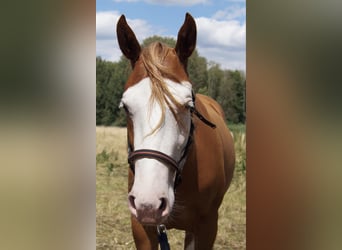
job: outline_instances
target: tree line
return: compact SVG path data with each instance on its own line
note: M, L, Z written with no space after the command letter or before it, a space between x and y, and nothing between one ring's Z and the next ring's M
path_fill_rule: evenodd
M207 95L215 99L223 108L227 122L232 123L245 123L246 118L245 107L246 100L245 98L246 82L244 72L233 70L225 70L221 69L219 64L208 62L206 58L200 56L196 49L188 60L188 69L189 77L192 83L195 92ZM128 60L122 56L118 62L112 62L104 60L100 57L96 57L96 125L101 125L110 126L108 125L123 126L126 124L125 115L118 107L122 96L124 85L131 71L131 66ZM154 41L160 41L174 48L176 41L172 38L166 38L154 36L148 38L143 41L142 47L146 46Z

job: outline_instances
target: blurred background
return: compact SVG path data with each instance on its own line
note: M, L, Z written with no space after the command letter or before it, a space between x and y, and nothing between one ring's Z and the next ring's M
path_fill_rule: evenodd
M46 1L34 0L9 2L3 3L1 9L1 30L0 49L1 53L0 128L0 222L0 249L95 249L95 84L95 1Z
M6 2L1 7L2 28L1 45L1 76L0 167L0 220L0 249L95 249L95 154L96 98L95 1L35 1ZM341 113L341 76L340 72L341 44L341 3L337 1L301 1L280 2L270 1L247 2L247 65L246 69L247 103L246 125L247 137L247 249L340 249L342 245L340 234L341 216Z
M339 62L341 42L340 16L341 3L337 1L288 1L284 2L272 1L248 1L247 7L247 169L247 249L340 249L342 245L340 229L342 217L340 213L341 207L341 151L341 67Z

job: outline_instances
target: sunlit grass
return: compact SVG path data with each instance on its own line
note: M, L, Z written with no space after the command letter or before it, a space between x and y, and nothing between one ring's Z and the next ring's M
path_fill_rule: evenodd
M111 249L135 249L130 226L130 214L127 204L127 176L128 172L127 157L126 129L113 127L96 127L97 140L96 151L97 155L96 176L96 186L97 190L96 201L96 244L98 250ZM244 125L238 125L233 128L229 125L234 134L235 142L235 148L237 156L235 175L228 192L225 196L219 211L219 228L215 244L214 249L245 249L246 220L245 216L246 210L246 196L245 173L245 155L246 141ZM168 230L169 241L172 249L183 249L184 232L177 230Z

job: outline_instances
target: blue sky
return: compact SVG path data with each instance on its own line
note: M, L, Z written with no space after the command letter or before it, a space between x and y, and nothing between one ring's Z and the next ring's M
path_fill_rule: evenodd
M119 60L121 53L117 43L115 30L117 21L121 14L125 15L128 22L136 34L137 38L141 42L146 38L153 35L172 37L176 39L178 31L184 21L185 13L188 12L195 18L198 32L197 41L197 49L200 55L205 57L209 60L220 64L222 68L245 70L246 20L246 4L244 0L221 0L217 1L211 0L167 0L163 1L153 0L97 0L96 5L96 55L108 60L115 61Z

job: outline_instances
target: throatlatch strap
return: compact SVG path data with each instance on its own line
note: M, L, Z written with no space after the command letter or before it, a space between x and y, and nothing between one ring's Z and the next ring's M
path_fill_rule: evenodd
M191 113L195 115L204 123L212 128L216 128L216 125L211 122L204 117L195 107L189 107Z

